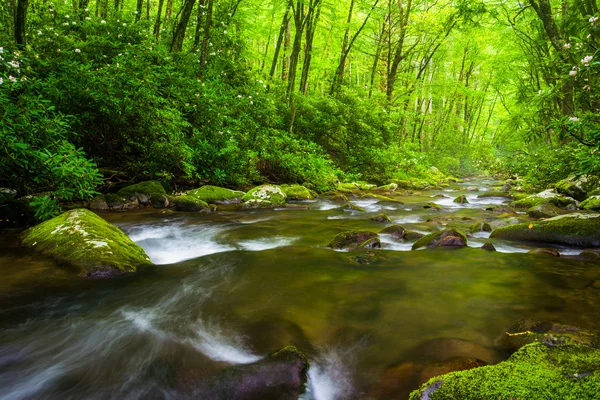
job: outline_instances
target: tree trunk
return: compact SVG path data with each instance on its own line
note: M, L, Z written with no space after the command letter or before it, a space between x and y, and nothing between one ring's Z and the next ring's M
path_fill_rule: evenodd
M307 18L306 39L305 46L304 59L301 77L300 88L300 92L307 95L308 89L308 75L310 70L310 66L312 58L312 46L316 29L320 15L321 8L320 3L316 7L316 15L314 9L310 12L313 12Z
M150 0L146 0L146 20L150 20L151 2Z
M288 17L285 33L283 54L282 59L282 66L281 77L283 81L288 80L288 70L290 62L290 56L289 52L291 43L291 18Z
M161 24L162 23L161 19L162 9L164 4L164 0L159 0L158 9L154 26L153 33L156 40L158 42L160 38L160 34Z
M143 0L137 0L136 6L136 10L135 21L137 22L140 20L142 12L143 6Z
M165 21L169 21L171 18L172 14L172 10L173 0L167 0L167 3L165 13Z
M213 8L214 0L208 0L206 19L204 21L204 29L202 45L200 63L200 75L202 76L206 67L207 63L208 54L210 41L210 33L212 26L212 20Z
M28 0L18 0L17 5L16 11L14 17L14 23L15 41L18 48L24 49L26 46L26 22L27 16Z
M182 51L185 34L194 5L196 0L185 0L181 12L181 16L178 22L175 27L173 34L173 39L170 46L170 52L178 52Z
M198 8L197 13L197 17L195 33L193 48L194 51L198 49L200 45L201 41L201 36L203 24L202 24L205 11L206 0L199 0Z
M281 24L279 33L275 49L272 63L271 68L268 76L272 79L274 76L277 66L280 51L284 36L285 36L290 22L289 13L291 7L291 3L289 1Z
M371 71L370 82L369 93L368 97L370 98L372 97L373 89L375 82L377 71L377 69L383 46L383 41L385 30L385 23L383 23L381 31L377 42L376 51Z

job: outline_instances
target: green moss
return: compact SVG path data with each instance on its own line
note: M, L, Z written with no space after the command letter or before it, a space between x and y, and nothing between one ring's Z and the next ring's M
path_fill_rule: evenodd
M327 246L336 249L341 249L351 247L358 247L360 246L369 240L374 238L378 238L378 234L373 232L367 231L348 231L336 235L334 239Z
M161 183L157 181L147 181L125 187L118 191L118 195L127 199L131 197L136 196L140 194L166 194L165 190Z
M600 216L592 214L585 214L575 213L573 214L563 215L540 221L529 223L516 224L498 228L493 231L490 237L510 240L527 241L545 243L552 243L583 247L593 247L600 246Z
M354 191L360 189L353 183L341 183L337 185L336 190L342 192L346 193Z
M410 400L490 399L517 399L538 400L555 399L568 400L595 399L600 391L600 350L584 346L562 346L549 348L540 343L533 343L523 347L505 361L493 366L486 366L465 371L455 372L433 378L418 390L411 393Z
M412 246L412 250L415 250L424 247L430 248L439 246L445 238L450 237L456 237L461 238L466 247L467 241L466 235L457 229L452 228L426 235L416 241Z
M373 238L367 239L365 242L361 243L359 247L362 248L371 248L369 249L377 248L381 248L381 242L378 236Z
M469 203L465 195L460 195L462 196L459 196L452 201L455 203L463 204L467 204Z
M83 209L74 209L23 232L22 243L36 251L52 257L60 261L78 268L83 276L106 276L122 273L135 272L138 266L151 264L144 250L128 238L120 229L104 220L89 210Z
M348 202L348 197L341 193L335 195L330 199L333 201L339 201Z
M471 233L484 232L491 232L492 228L490 224L486 222L478 222L470 228Z
M116 208L123 208L123 206L126 200L124 198L117 194L113 193L108 193L104 195L104 198L109 208L113 209Z
M380 231L380 233L385 234L391 234L394 238L399 239L405 238L408 234L408 232L405 228L400 225L392 225L387 227Z
M433 202L429 202L424 206L422 207L426 209L439 210L441 209L441 206Z
M381 223L390 223L392 222L390 218L386 215L382 213L369 218L372 220Z
M600 210L600 196L593 195L595 196L592 196L580 203L579 207L580 209L589 210Z
M357 205L355 205L351 203L346 203L345 205L341 207L341 209L347 211L351 211L366 212L365 209Z
M293 185L282 185L281 188L287 196L287 201L291 201L296 200L296 201L309 200L314 200L315 196L311 192L310 190L305 187L300 185L295 184Z
M151 195L150 200L151 205L155 208L167 208L171 206L174 202L175 197L164 194L161 194L155 193Z
M186 195L176 197L174 201L176 206L177 211L192 212L203 212L210 213L211 209L207 203L193 196Z
M245 209L257 209L264 208L266 209L280 207L284 206L285 205L275 204L270 201L266 200L255 199L251 199L243 203L242 208Z
M513 198L513 195L507 192L499 191L488 191L478 195L478 198L501 197L502 198Z
M252 189L248 192L242 197L242 201L246 202L253 201L253 203L266 205L265 201L271 204L270 205L280 206L286 203L287 196L281 188L277 185L273 185L265 184L266 185L259 186Z
M531 218L541 219L542 218L551 218L565 213L563 210L550 203L544 203L536 206L532 207L527 210L527 215Z
M188 191L186 195L195 197L207 203L227 204L240 203L245 193L241 191L237 191L225 188L210 185L206 185L199 188Z
M369 198L376 199L380 201L392 202L402 204L404 203L399 200L395 199L391 197L371 193L367 193L360 196L361 199L365 198Z
M387 191L392 192L397 190L398 189L398 185L395 183L391 183L389 184L377 187L376 190L381 191Z
M551 190L548 190L537 194L531 195L520 200L515 201L510 204L511 207L522 208L530 208L542 204L550 203L558 207L565 207L572 204L575 204L575 200L571 198L555 193Z

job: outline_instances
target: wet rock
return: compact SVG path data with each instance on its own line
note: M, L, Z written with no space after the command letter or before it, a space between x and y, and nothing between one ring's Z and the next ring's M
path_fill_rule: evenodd
M211 210L207 203L201 200L196 197L189 195L183 195L175 198L174 203L175 201L176 210L184 212L201 212L210 213Z
M393 238L398 240L406 238L408 236L408 232L405 228L400 225L392 225L387 227L380 231L381 234L391 234Z
M502 191L488 191L478 195L478 198L488 198L492 197L507 198L512 198L514 197L510 194L506 192Z
M373 190L392 192L396 191L398 188L398 184L394 183L390 183L390 184L377 187L377 188Z
M110 210L120 210L124 209L125 205L125 198L119 195L112 193L108 193L104 195L104 198ZM137 199L137 195L133 198Z
M90 201L88 205L88 206L90 210L99 211L105 211L109 209L109 207L104 197L105 196L98 196Z
M494 245L492 243L488 242L481 247L481 249L489 251L496 251L496 249Z
M551 203L544 203L532 207L527 210L527 214L530 218L539 219L551 218L560 215L565 214L565 211Z
M194 388L191 396L196 399L227 400L233 399L242 400L272 399L277 400L296 400L304 391L309 364L305 356L294 347L290 346L268 356L262 360L254 363L228 367L212 377L198 383L198 387Z
M136 271L139 266L151 264L149 259L144 250L128 238L120 229L104 220L89 210L83 209L75 209L29 229L23 233L22 244L36 251L52 257L77 269L82 276L89 277L103 277L117 275Z
M156 194L166 194L165 190L161 183L157 181L147 181L127 186L119 190L117 194L123 198L127 199L132 200L138 197L138 195L143 194L149 195Z
M407 352L404 356L408 359L418 359L430 362L443 362L451 359L455 357L459 357L476 358L490 364L497 362L503 359L503 355L495 349L467 340L456 338L437 338L430 340L424 341Z
M386 215L382 213L381 213L370 218L370 220L381 223L390 223L392 222L390 218Z
M372 238L367 240L361 244L360 245L359 247L364 248L374 249L377 248L381 248L381 242L378 236L377 238Z
M497 205L499 206L492 207L491 210L494 214L500 214L506 216L512 216L516 215L516 211L512 208L508 206L504 205Z
M498 228L493 231L490 237L511 240L561 244L566 245L582 247L596 247L600 246L600 215L575 213L573 214L559 216L544 220L530 223L516 224Z
M351 203L346 203L345 205L340 208L341 209L345 211L351 211L366 212L365 209L359 206L355 205Z
M425 205L422 207L426 209L439 210L441 209L441 206L433 202L430 202Z
M433 377L456 371L463 371L488 365L485 361L472 357L453 357L448 360L431 364L424 367L419 376L419 384L423 384Z
M538 193L513 202L509 205L512 207L521 208L530 208L541 204L548 203L552 204L558 207L566 207L572 204L576 204L576 200L572 198L556 193L552 188L543 192Z
M293 185L283 185L279 187L283 190L287 197L287 201L301 201L314 200L315 196L310 190L305 187L300 185L295 184Z
M600 187L600 183L597 178L589 175L583 175L579 177L571 176L557 183L555 186L557 192L580 201L585 200L589 193L599 188Z
M463 204L467 204L469 203L465 195L462 195L457 197L452 201L455 203Z
M334 239L327 246L335 249L339 249L357 247L361 247L362 244L367 243L371 243L370 240L374 239L378 239L378 234L373 232L367 231L348 231L336 235Z
M171 207L172 203L169 196L165 194L152 194L150 197L150 204L151 204L153 208L161 209Z
M210 185L205 185L199 188L191 190L186 193L188 196L192 196L207 203L222 204L237 204L241 202L242 198L245 194L244 192Z
M470 229L471 233L484 232L491 232L492 228L490 224L486 222L480 222L473 225Z
M583 210L600 210L600 196L594 195L595 196L591 196L585 200L580 203L579 208Z
M430 248L446 246L455 247L463 247L467 246L467 239L465 234L454 228L441 231L429 234L421 238L414 243L411 250L415 250L424 247Z
M471 187L467 187L466 190L468 191L475 192L479 191L479 188L474 186L469 186Z
M334 201L348 202L348 198L346 195L339 193L341 194L337 194L332 197L331 200Z
M504 192L508 192L512 190L512 186L511 183L507 182L502 186L501 191Z
M305 354L315 353L314 345L310 342L302 328L294 322L278 317L273 317L251 322L246 326L243 332L246 337L250 338L253 350L259 354L268 354L284 347L288 345L292 345Z
M140 204L144 205L144 206L149 204L150 202L150 195L146 194L139 194L137 198Z
M244 208L270 208L284 205L286 201L287 196L279 186L266 184L264 185L253 188L242 197L242 201L245 203Z
M589 260L595 260L600 258L600 252L591 250L585 250L587 251L582 251L578 256L581 258Z
M555 257L560 257L560 253L556 250L555 249L543 248L539 248L537 249L533 249L528 252L528 253L532 254L536 254L547 255Z
M388 202L400 204L404 203L399 200L395 199L391 197L380 195L378 194L368 193L360 196L361 199L370 198L379 200L381 202Z
M367 251L363 253L356 256L351 256L349 259L355 263L365 265L378 264L388 259L377 252Z

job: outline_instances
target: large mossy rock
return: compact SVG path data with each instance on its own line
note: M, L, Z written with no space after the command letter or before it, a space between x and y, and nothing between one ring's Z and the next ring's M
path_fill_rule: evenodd
M280 186L281 190L285 193L287 197L287 201L307 201L316 199L311 191L307 188L301 185L295 184L293 185L284 185Z
M571 197L580 201L585 200L589 193L595 190L600 186L597 178L587 175L583 175L579 177L571 176L559 182L554 186L557 192L566 196Z
M348 232L343 232L335 236L335 237L327 246L336 249L340 249L358 247L378 247L374 241L376 239L378 239L378 234L370 231L346 231Z
M457 197L452 201L455 203L464 204L468 204L469 202L465 195L461 195Z
M232 399L241 400L271 399L284 400L296 400L304 392L307 379L309 364L305 356L294 347L289 346L258 361L253 363L233 366L224 369L215 375L199 382L197 387L193 389L191 398L197 399L228 400Z
M403 239L407 237L409 233L403 226L399 225L395 224L397 225L392 225L388 227L387 227L380 231L380 234L388 234L392 235L393 238L399 240L399 239Z
M579 208L585 210L600 210L600 196L596 195L592 196L591 196L585 200L580 203Z
M196 189L191 190L186 193L188 196L192 196L207 203L222 204L235 204L240 203L245 192L233 190L216 186L206 185Z
M275 185L266 184L264 185L253 188L242 197L242 201L245 202L244 208L268 208L282 206L286 203L287 196L283 190L279 186Z
M554 205L558 207L566 207L572 204L576 204L576 201L572 198L556 193L554 190L550 189L515 201L510 204L511 207L524 208L530 208L542 204L549 203Z
M532 207L527 210L527 215L531 218L539 219L550 218L560 215L565 214L564 210L550 203L543 203Z
M544 243L551 243L582 247L596 247L600 246L600 215L594 214L573 213L535 222L518 224L501 227L494 230L490 237L503 239Z
M411 250L414 250L425 247L429 248L440 247L463 247L467 246L467 239L465 234L458 230L453 228L429 234L421 238L414 243Z
M500 399L520 399L535 400L558 399L596 399L600 390L600 349L578 345L548 347L542 343L532 343L521 348L507 360L496 365L476 368L435 377L418 390L411 393L410 400Z
M190 212L201 212L210 213L211 209L205 201L201 200L194 196L188 195L182 195L184 196L179 196L174 199L175 205L177 211Z
M513 197L510 193L499 190L497 191L488 191L478 195L478 198L491 198L495 197L504 198L513 198Z
M90 211L85 209L74 209L25 231L22 237L22 243L33 250L52 257L61 262L77 268L82 276L89 277L103 277L135 272L139 266L151 264L149 259L144 250L127 237L121 230Z
M143 194L145 195L160 194L166 194L165 190L161 183L157 181L147 181L127 186L121 189L117 193L118 195L126 199L131 199Z

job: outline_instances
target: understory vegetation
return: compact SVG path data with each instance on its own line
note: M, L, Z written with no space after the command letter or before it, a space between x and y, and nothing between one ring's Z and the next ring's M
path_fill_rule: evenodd
M0 172L0 186L17 190L20 196L34 195L37 208L52 208L55 201L90 198L103 188L104 180L140 181L154 178L171 186L210 183L234 188L265 182L304 184L318 191L330 190L340 181L360 180L383 184L398 180L430 177L432 165L448 175L499 174L523 176L527 188L542 188L571 174L599 174L600 133L600 69L598 4L594 1L568 3L540 0L517 3L465 0L450 2L344 0L336 3L319 0L226 1L202 0L75 0L11 0L0 5Z

